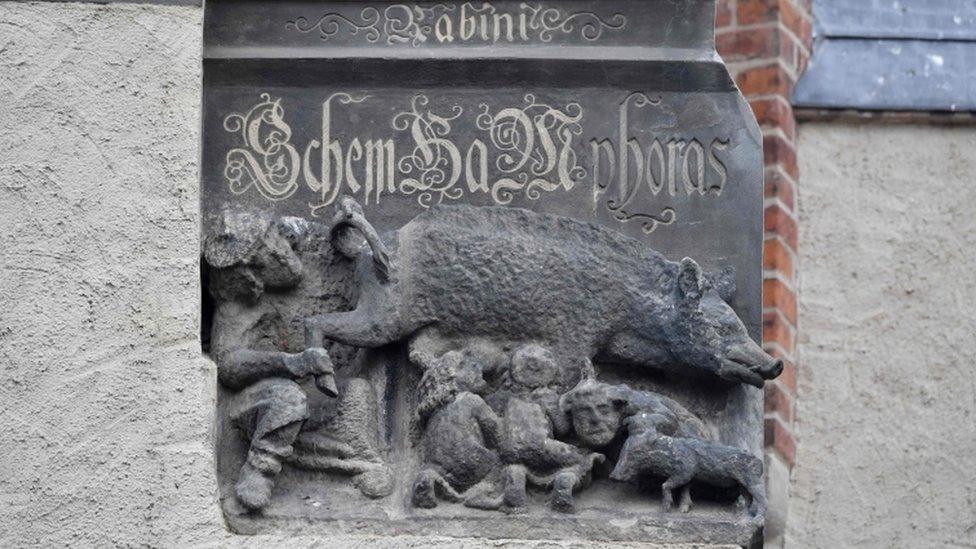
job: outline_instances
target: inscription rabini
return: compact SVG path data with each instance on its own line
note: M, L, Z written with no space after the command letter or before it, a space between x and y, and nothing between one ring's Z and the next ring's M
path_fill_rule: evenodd
M223 121L224 130L238 135L239 145L227 152L223 173L232 194L243 194L253 189L270 202L291 198L303 185L316 196L308 205L313 218L344 194L358 196L364 203L379 202L383 195L412 195L423 208L477 194L487 195L495 205L508 205L520 194L535 201L550 193L572 191L589 180L594 208L603 207L621 223L638 222L647 234L678 219L671 207L649 212L644 209L658 197L721 195L729 175L722 157L730 141L715 138L707 144L698 139L639 139L631 126L633 110L661 104L640 91L628 95L620 104L616 136L589 138L589 168L583 166L577 147L588 149L582 143L584 108L577 102L554 106L539 100L533 93L524 95L521 105L494 107L483 101L470 111L455 103L434 108L428 96L418 93L390 119L387 136L342 138L333 123L339 110L352 109L372 99L369 95L340 92L329 95L322 104L321 134L300 149L292 142L293 128L286 122L281 100L262 93L260 102L246 112L228 114ZM455 125L475 129L456 133Z
M314 20L303 16L285 22L285 28L306 34L317 33L323 42L343 33L351 37L363 36L368 43L377 43L384 37L388 45L407 43L415 47L428 43L523 43L535 40L545 43L551 42L555 36L577 34L585 40L592 42L601 38L606 31L619 31L627 26L627 17L618 13L605 17L589 11L569 12L540 3L520 3L515 10L498 9L489 2L483 2L478 6L467 1L461 4L443 3L426 6L418 4L396 4L388 6L381 12L373 6L364 7L357 16L331 11Z

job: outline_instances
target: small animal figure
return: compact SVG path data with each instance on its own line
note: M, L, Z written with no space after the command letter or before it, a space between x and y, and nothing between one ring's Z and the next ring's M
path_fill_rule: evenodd
M763 468L761 460L740 449L695 438L674 437L663 434L657 428L668 420L654 414L641 414L627 419L629 434L610 479L622 482L637 482L647 476L667 478L662 485L662 508L667 512L673 508L673 490L681 489L680 511L689 512L692 505L689 486L693 480L720 487L738 487L748 503L751 515L757 517L765 514L766 502L762 478Z

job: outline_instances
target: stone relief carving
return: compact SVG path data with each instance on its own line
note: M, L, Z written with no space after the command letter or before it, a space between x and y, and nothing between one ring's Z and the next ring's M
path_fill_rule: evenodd
M681 490L680 510L691 511L691 482L737 490L754 518L763 516L762 462L744 450L722 443L703 420L678 401L657 392L598 379L627 368L639 377L662 376L691 383L761 385L780 374L783 365L754 343L728 302L735 290L729 272L706 274L692 258L674 262L615 231L567 218L502 207L434 206L392 234L379 235L353 198L338 198L330 225L242 212L224 212L203 246L215 305L212 348L226 400L225 426L248 445L234 486L237 502L256 513L273 503L275 480L284 467L348 480L365 499L388 498L400 486L410 507L425 511L450 503L481 512L527 513L533 493L545 494L550 510L571 514L596 477L639 487L661 478L663 508L671 510L674 490ZM385 421L368 351L402 347L406 360L399 368L415 369L418 378L410 389L411 417ZM393 472L382 424L412 431L410 451L417 461L405 476Z

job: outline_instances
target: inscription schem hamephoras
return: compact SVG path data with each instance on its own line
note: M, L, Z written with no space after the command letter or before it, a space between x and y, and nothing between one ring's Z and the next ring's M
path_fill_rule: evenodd
M321 127L316 138L298 144L282 100L266 93L249 110L224 116L223 129L233 134L237 144L226 153L223 173L232 194L258 193L269 201L287 200L299 193L308 193L310 215L316 217L345 193L357 197L365 204L378 203L384 195L408 195L424 208L476 194L487 195L494 204L507 205L520 193L530 200L541 200L546 194L572 191L584 185L591 187L593 206L607 209L617 221L640 223L647 234L678 219L674 209L662 204L689 196L720 197L729 178L725 155L731 141L718 137L657 137L640 125L646 118L635 115L661 107L661 100L640 92L630 93L619 102L615 130L604 136L584 135L585 108L578 102L558 103L545 101L528 92L516 104L482 101L473 109L450 101L437 102L422 92L408 97L383 126L367 125L360 131L370 136L343 137L335 123L341 111L366 107L373 97L366 93L334 92L321 103Z

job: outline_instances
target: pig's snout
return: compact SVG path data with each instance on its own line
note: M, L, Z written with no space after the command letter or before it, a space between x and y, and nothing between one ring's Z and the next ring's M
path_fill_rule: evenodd
M765 352L755 342L749 341L748 343L732 348L728 354L727 359L745 371L740 370L740 374L746 382L761 388L763 381L773 379L781 374L784 366L783 360L772 357Z
M781 359L774 359L765 367L759 372L762 377L766 379L773 379L777 377L782 373L784 366L784 361Z

